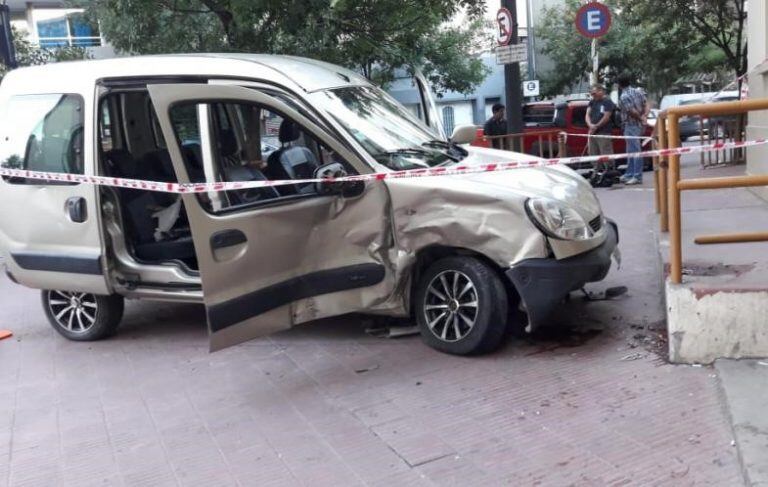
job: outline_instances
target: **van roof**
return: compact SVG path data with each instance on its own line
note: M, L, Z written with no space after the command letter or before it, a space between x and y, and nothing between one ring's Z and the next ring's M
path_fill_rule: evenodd
M309 92L352 85L370 85L369 80L351 70L320 61L300 57L256 54L220 53L206 53L125 57L99 60L63 62L12 70L3 81L3 88L13 86L12 90L29 93L36 92L61 91L66 84L77 85L87 84L92 85L100 79L111 78L162 76L209 76L254 78L296 85L299 89Z

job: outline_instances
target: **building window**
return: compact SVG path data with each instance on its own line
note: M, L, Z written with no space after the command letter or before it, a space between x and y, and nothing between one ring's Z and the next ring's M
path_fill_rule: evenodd
M80 9L34 9L32 13L34 27L40 47L46 48L69 47L90 47L102 45L102 41L97 23L90 21Z
M445 133L449 134L453 133L455 123L454 118L454 108L451 106L447 106L442 108L443 124Z

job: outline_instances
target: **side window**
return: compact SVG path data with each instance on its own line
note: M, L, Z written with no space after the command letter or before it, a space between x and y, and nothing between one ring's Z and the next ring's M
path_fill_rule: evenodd
M572 117L572 125L575 127L587 127L586 120L586 113L587 107L586 106L582 107L577 107L573 108Z
M11 98L6 111L12 118L12 122L1 129L3 133L0 148L0 163L3 167L47 172L83 174L83 151L84 105L82 96L69 94L16 96Z
M346 167L348 173L352 173L351 166L297 123L282 114L267 107L250 103L188 103L172 106L170 116L191 182L227 182L312 179L319 166L336 161ZM199 198L208 211L216 213L251 207L280 200L317 196L315 184L299 182L277 186L206 193Z

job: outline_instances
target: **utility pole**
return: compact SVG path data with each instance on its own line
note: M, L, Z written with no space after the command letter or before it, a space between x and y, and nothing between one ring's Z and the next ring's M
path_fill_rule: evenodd
M507 129L509 134L517 134L523 132L522 114L522 98L520 72L520 68L519 63L515 63L505 64L505 89L507 124ZM501 6L506 8L511 12L513 21L512 30L512 38L509 44L517 44L519 40L518 35L518 28L516 4L516 0L502 0Z
M527 0L526 5L526 18L527 22L526 29L526 36L528 56L527 57L527 76L528 80L536 80L535 38L533 19L533 0Z

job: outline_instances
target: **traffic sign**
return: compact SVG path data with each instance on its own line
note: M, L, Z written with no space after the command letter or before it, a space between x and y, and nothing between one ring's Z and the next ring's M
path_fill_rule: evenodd
M508 45L512 39L514 20L510 10L503 7L497 11L497 17L496 17L498 28L497 41L500 46Z
M532 97L539 96L540 92L540 87L539 80L529 80L523 82L523 95L527 97Z
M499 46L495 50L497 60L497 64L507 64L523 62L527 61L527 48L525 44L516 44L512 45Z
M582 36L593 39L604 36L608 31L611 25L611 14L609 8L604 4L597 2L591 2L582 6L577 12L575 23L577 29Z

